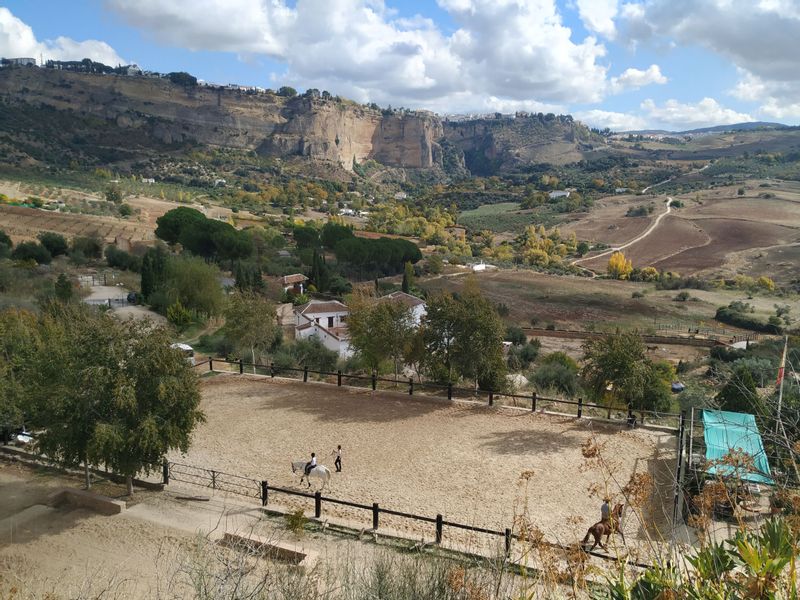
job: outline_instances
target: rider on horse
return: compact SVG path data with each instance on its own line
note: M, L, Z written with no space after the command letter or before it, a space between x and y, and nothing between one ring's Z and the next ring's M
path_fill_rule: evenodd
M305 471L305 475L308 476L313 469L317 466L317 461L315 453L311 452L311 459L307 464L306 462Z

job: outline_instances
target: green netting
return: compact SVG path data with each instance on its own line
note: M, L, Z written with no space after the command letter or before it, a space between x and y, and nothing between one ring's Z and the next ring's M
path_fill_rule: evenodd
M746 481L757 483L773 484L768 461L760 434L753 415L726 411L717 411L703 410L704 437L706 448L706 460L709 464L705 472L733 477ZM726 455L734 451L743 453L752 458L752 465L738 466L720 463Z

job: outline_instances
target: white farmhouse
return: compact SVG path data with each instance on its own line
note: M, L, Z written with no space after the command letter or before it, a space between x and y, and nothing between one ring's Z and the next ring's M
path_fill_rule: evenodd
M426 313L426 303L421 299L417 297L401 291L396 291L382 297L378 301L385 301L398 302L406 306L410 309L412 320L414 327L418 327Z
M353 354L347 329L347 318L349 314L349 308L344 304L337 301L311 300L311 301L295 309L295 339L308 339L316 336L325 347L338 353L340 357L347 358Z

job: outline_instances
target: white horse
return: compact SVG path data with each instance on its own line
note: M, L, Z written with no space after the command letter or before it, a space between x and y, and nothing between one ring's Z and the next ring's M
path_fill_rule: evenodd
M305 468L308 461L295 461L291 462L292 472L294 473L301 472L301 478L300 482L302 485L304 478L310 488L311 486L310 477L314 476L322 480L322 490L329 481L331 477L331 471L323 465L318 465L311 470L308 476L305 475Z

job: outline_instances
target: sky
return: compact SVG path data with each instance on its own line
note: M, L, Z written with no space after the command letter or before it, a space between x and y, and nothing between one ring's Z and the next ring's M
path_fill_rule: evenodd
M677 130L750 121L774 121L795 125L800 123L800 0L69 0L0 0L0 56L71 60L88 57L111 65L137 63L143 68L159 72L186 71L210 83L233 83L276 89L286 84L301 90L316 88L359 101L453 114L527 111L569 113L592 126L620 131L649 128Z

